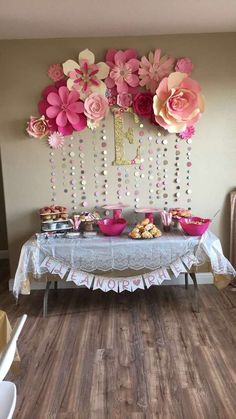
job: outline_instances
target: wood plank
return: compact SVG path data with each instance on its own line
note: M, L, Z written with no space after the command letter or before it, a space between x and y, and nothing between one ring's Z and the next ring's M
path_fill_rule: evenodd
M12 323L25 311L29 316L19 340L19 349L21 357L21 370L19 376L8 376L17 384L18 394L15 419L177 419L233 419L236 415L236 356L236 293L229 290L219 292L213 285L203 285L199 287L200 299L200 313L192 313L188 293L192 291L192 287L187 291L181 286L153 287L146 291L138 290L134 293L113 294L83 289L59 290L57 294L52 292L49 298L49 318L42 318L42 291L35 291L29 296L21 296L19 305L14 305L14 300L7 290L8 266L2 267L0 262L0 271L5 279L0 284L1 309L6 310Z

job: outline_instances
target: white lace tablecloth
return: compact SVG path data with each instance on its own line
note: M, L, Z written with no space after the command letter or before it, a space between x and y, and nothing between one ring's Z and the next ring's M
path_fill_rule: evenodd
M199 265L207 261L210 261L213 273L235 275L235 270L223 254L220 241L214 234L208 231L201 237L186 236L183 232L179 231L169 233L165 233L159 238L151 240L131 240L126 234L116 237L107 237L99 235L92 238L77 238L73 239L65 238L55 238L33 237L26 242L22 248L18 266L15 277L13 290L15 295L18 296L22 286L29 273L36 275L42 275L48 271L41 264L46 256L51 256L65 263L74 269L78 269L86 272L119 270L120 271L128 269L139 270L145 268L153 270L163 266L167 267L174 261L188 252L192 252L197 257Z

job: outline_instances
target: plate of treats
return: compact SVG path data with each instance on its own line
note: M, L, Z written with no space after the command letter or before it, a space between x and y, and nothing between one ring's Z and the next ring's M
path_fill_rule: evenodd
M178 220L182 218L187 218L191 217L191 213L188 209L182 208L170 208L169 211L172 215L172 219L174 219Z
M153 239L161 236L162 234L161 232L155 224L151 223L149 219L145 218L142 222L139 223L130 231L128 236L132 239L139 239L143 240L148 239Z

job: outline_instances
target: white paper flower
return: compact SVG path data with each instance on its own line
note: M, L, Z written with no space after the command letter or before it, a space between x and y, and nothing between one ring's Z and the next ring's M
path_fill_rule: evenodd
M102 62L95 64L95 56L90 50L86 49L80 53L78 59L79 63L73 60L67 60L63 65L63 70L65 75L69 78L67 82L67 86L69 90L74 90L78 91L82 100L83 100L92 93L99 93L105 95L106 90L106 86L103 80L108 76L110 68L106 63Z
M59 149L63 147L64 143L64 138L63 134L62 134L58 132L53 132L48 138L48 142L51 148L55 149Z

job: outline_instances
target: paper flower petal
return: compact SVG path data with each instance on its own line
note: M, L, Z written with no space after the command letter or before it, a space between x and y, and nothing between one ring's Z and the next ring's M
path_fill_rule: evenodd
M46 111L46 115L50 118L56 118L56 117L60 111L60 107L54 106L51 106L47 107Z
M97 75L96 73L97 78L102 79L104 79L109 76L108 75L110 70L109 66L105 63L104 62L100 62L97 64L98 70L99 68Z
M94 93L95 93L95 92L105 96L106 90L106 86L104 82L100 82L99 86L91 86L91 92Z
M67 135L71 135L73 132L73 128L71 124L69 123L67 123L64 127L60 126L58 126L58 131L64 135L66 136Z
M123 80L121 80L116 83L117 87L118 94L119 93L128 93L128 87L127 83Z
M60 98L57 93L56 93L53 92L48 94L47 99L48 103L53 106L59 106L61 105L61 101Z
M81 60L85 60L91 65L92 63L93 65L95 61L95 57L94 54L88 49L86 49L82 51L79 54L79 62L83 61Z
M59 112L56 118L56 122L58 126L62 127L66 126L67 122L67 115L65 111L63 110Z
M170 90L175 88L179 86L179 84L183 81L186 76L186 74L184 73L178 72L174 72L170 74L168 78L168 89Z
M114 79L110 78L112 77L107 77L105 81L106 85L109 89L111 89L115 86L115 82Z
M61 103L65 104L66 102L67 104L69 93L69 92L67 88L68 87L62 86L64 87L60 87L58 91L58 94L61 100Z
M139 77L135 74L131 74L129 75L125 78L125 81L132 87L136 87L139 83Z
M134 58L136 59L137 57L137 53L135 49L130 48L130 49L125 50L124 54L125 52L126 61L127 61Z
M114 49L111 48L107 50L106 57L106 62L114 62L114 57L117 52L117 51L118 50Z
M75 124L73 124L73 127L76 131L80 131L86 128L87 126L87 118L82 114L80 114L79 122Z
M80 97L79 98L79 93L77 91L73 90L69 93L67 100L67 103L70 104L78 101Z
M44 98L47 98L48 94L52 92L57 93L57 88L53 85L48 85L50 86L46 86L43 90L41 94Z
M48 102L45 100L41 100L38 104L38 110L41 115L46 115L46 111L48 107Z
M67 88L72 91L75 87L77 85L74 84L74 80L70 78L67 80Z
M139 60L132 58L134 59L131 59L126 63L132 67L132 71L134 72L138 71L140 63Z
M68 110L75 113L83 113L84 109L84 104L80 101L81 102L72 103L68 106Z
M119 66L124 63L126 62L126 56L124 52L120 50L115 54L114 61L115 61L115 65Z
M66 76L68 76L70 72L71 72L75 69L77 68L77 69L79 68L79 64L75 61L70 59L68 60L64 63L63 64L63 71Z
M79 121L79 115L76 114L76 113L69 110L68 111L67 109L66 116L68 120L72 125L78 123Z

